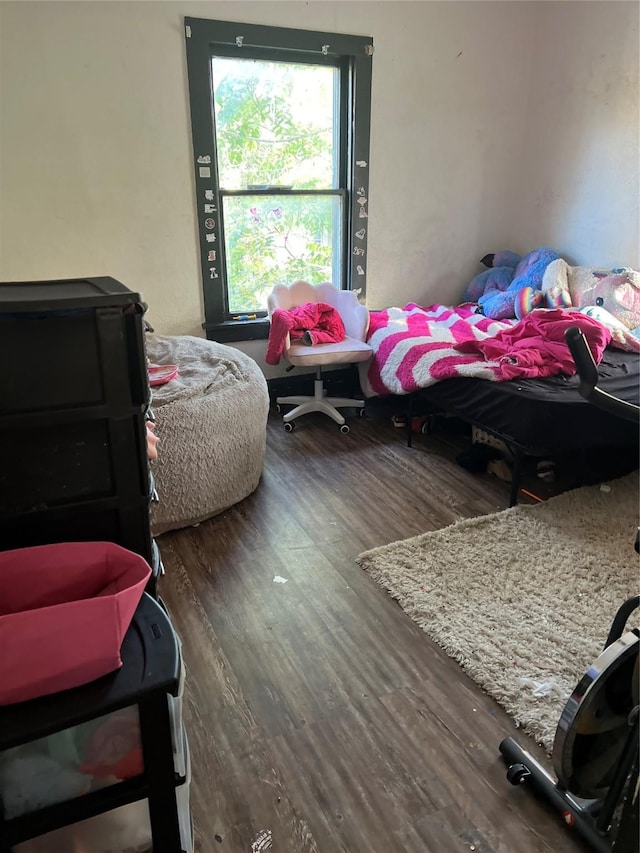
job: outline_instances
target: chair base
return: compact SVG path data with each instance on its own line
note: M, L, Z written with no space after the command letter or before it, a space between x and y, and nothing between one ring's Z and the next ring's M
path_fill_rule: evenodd
M366 401L337 397L327 397L321 379L315 379L314 384L314 396L296 395L276 398L276 404L281 405L295 405L294 409L286 413L283 417L284 423L288 423L307 413L314 412L321 412L329 416L339 425L345 424L345 418L338 410L338 408L349 407L363 409Z

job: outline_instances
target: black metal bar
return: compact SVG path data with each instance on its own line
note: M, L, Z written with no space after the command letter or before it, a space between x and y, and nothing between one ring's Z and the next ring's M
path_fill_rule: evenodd
M523 453L519 447L514 447L512 451L514 456L512 471L512 473L509 508L516 505L518 501L518 495L520 482L523 457Z
M519 745L513 738L506 738L500 744L499 749L507 765L523 764L530 774L524 783L532 786L535 791L549 801L554 808L562 815L566 823L591 845L592 849L599 853L611 853L611 846L610 839L598 832L595 827L593 819L587 810L575 799L569 794L558 787L556 781L536 759Z
M612 623L605 645L605 649L616 640L621 637L630 614L640 606L640 595L636 595L629 598L621 605L616 614Z
M585 481L586 464L587 456L587 449L585 446L581 446L579 452L578 481L577 485L580 486L584 485Z
M603 802L602 808L598 816L596 824L600 831L605 832L609 830L616 810L621 800L626 784L630 781L629 776L635 764L636 779L630 782L634 788L637 780L637 758L639 742L638 713L636 709L634 723L630 730L612 781Z
M571 327L565 333L565 340L570 350L577 369L580 382L578 391L583 397L605 411L634 423L640 423L640 408L636 405L613 396L597 387L599 376L593 356L582 331L576 327Z
M139 702L140 725L145 772L149 791L149 807L154 853L175 853L181 849L176 793L171 727L167 695L157 694Z
M0 824L2 844L8 844L6 848L0 846L0 850L10 850L13 845L45 834L67 825L93 817L147 797L149 788L145 776L138 776L64 802L48 806L7 821L5 825Z
M412 427L413 409L414 393L410 393L408 396L407 430L407 447L412 448Z
M578 327L571 327L565 331L565 339L575 363L580 381L579 391L581 395L588 399L590 394L598 382L598 373L596 365L583 333Z
M612 848L615 853L627 853L638 850L639 805L640 795L637 787L639 762L638 747L636 742L633 765L629 777L629 783L623 796L621 812L619 822L615 830L615 835Z

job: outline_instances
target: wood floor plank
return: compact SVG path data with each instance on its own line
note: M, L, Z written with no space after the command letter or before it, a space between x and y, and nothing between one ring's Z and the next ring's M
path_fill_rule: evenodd
M540 760L548 760L542 750L518 733L512 720L448 657L354 561L363 550L507 507L508 485L487 475L474 476L454 463L464 440L454 436L415 436L415 449L406 448L404 431L392 428L387 409L373 409L369 417L351 420L351 434L344 436L326 417L308 416L288 435L275 414L269 419L264 477L254 495L197 527L166 534L158 539L167 573L159 586L182 642L188 677L184 707L193 765L191 797L198 853L250 853L262 834L269 833L272 853L477 853L575 853L581 848L555 815L527 791L509 786L497 746L503 737L516 734Z

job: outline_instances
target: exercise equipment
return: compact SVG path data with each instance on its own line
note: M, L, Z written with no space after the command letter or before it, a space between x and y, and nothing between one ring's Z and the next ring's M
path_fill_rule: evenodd
M640 632L638 628L626 629L628 619L640 605L640 594L624 602L615 616L603 651L589 667L566 703L557 727L552 753L555 778L511 736L500 743L499 749L508 768L506 777L514 785L529 784L561 813L566 824L574 829L599 853L639 853L639 796L638 781L639 759L640 667L639 662ZM570 328L565 337L577 367L581 395L601 408L640 425L640 408L607 394L597 387L598 373L586 341L578 328ZM640 530L636 537L635 550L640 552Z

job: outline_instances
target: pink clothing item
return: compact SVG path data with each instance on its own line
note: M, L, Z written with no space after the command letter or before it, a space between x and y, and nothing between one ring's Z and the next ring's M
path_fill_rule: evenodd
M88 741L83 762L79 769L83 773L99 777L107 777L114 776L118 779L129 779L144 772L144 763L141 744L141 737L138 710L136 706L115 712L104 718L104 722L93 732Z
M277 365L283 354L288 333L292 339L304 339L312 344L337 343L343 340L346 336L344 324L337 310L331 305L322 302L309 303L287 310L276 308L271 316L266 358L266 364Z
M577 312L560 309L540 309L528 314L518 323L488 339L461 342L455 348L460 352L483 355L489 361L498 362L500 378L505 381L517 378L537 378L551 376L561 373L573 376L576 372L575 364L564 338L565 331L572 326L581 328L596 363L600 363L605 348L611 340L611 332L601 323Z

